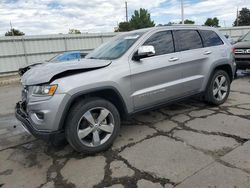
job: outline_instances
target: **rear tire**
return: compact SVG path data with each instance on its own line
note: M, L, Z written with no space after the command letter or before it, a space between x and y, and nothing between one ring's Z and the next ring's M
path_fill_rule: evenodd
M69 114L67 118L65 130L67 140L70 144L76 151L81 152L87 154L92 154L106 150L110 147L117 136L119 132L120 126L120 116L118 111L114 105L108 101L100 98L89 98L78 101L74 104L70 110Z
M215 105L220 105L224 103L227 99L229 95L230 91L230 86L231 82L228 73L223 70L216 70L212 76L205 93L205 100L209 103Z

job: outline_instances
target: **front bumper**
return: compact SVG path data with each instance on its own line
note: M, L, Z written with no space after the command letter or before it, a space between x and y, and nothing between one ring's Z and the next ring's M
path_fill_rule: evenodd
M248 60L243 60L245 61L241 60L237 60L236 62L238 70L239 69L250 69L250 59Z
M235 61L237 65L237 68L240 69L250 69L250 53L249 55L247 54L235 54Z
M34 128L28 115L26 112L26 107L24 102L21 101L17 103L15 109L15 115L17 119L21 122L24 128L27 132L31 134L35 137L46 141L49 142L53 142L53 143L62 141L63 139L64 141L65 136L63 131L52 131L54 132L39 131Z

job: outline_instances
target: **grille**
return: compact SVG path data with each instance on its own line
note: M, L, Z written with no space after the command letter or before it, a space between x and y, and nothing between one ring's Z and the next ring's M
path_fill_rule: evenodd
M250 49L235 49L235 54L250 54Z

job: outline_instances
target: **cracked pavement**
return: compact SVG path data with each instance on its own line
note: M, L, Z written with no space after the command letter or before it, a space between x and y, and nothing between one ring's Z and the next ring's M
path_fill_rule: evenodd
M136 115L122 123L120 134L110 149L90 157L76 152L68 145L57 148L51 146L40 140L34 138L26 133L14 117L13 113L14 103L19 99L20 85L5 86L0 88L0 100L1 104L0 111L0 188L33 187L45 188L62 187L91 187L100 188L105 187L120 188L124 187L155 188L225 188L250 188L250 74L245 74L233 82L230 95L226 103L218 107L210 106L197 99L190 99L159 109Z

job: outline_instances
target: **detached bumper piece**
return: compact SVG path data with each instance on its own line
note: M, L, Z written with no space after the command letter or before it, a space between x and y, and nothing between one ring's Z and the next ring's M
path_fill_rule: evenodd
M26 131L34 136L35 137L44 140L44 141L53 143L55 145L61 145L59 144L63 141L65 141L65 136L63 131L47 132L35 130L33 127L27 113L26 112L26 103L21 101L16 104L15 111L15 115L17 119L21 122L23 126Z

